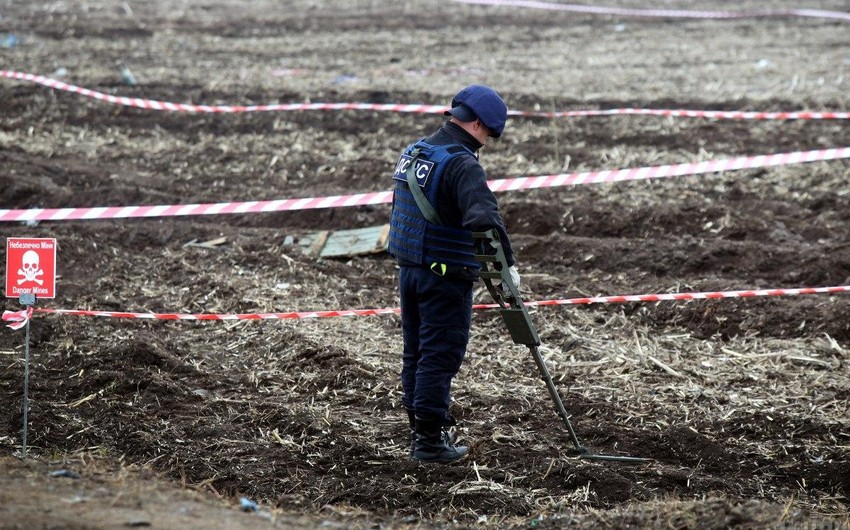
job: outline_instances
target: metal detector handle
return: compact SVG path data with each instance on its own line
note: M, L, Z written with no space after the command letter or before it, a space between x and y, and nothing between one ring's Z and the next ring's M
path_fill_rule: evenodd
M501 314L515 343L531 347L540 345L540 340L526 307L521 298L518 287L514 283L511 277L505 254L498 234L494 228L484 232L473 232L480 253L476 254L476 259L481 265L480 276L490 293L499 305ZM494 284L494 280L499 280L500 284Z
M498 233L493 229L482 232L473 232L474 246L476 251L475 258L480 265L479 275L493 299L504 309L511 306L511 300L504 294L504 281L511 282L509 273L503 276L502 271L506 269L506 259L500 241L497 247L494 242L498 241Z

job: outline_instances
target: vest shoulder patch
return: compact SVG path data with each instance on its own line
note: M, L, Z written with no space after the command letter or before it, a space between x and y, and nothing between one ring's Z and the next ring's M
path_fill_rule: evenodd
M417 182L420 187L424 187L432 173L436 163L418 158L414 168L414 172ZM402 154L397 163L393 177L394 180L407 181L406 172L412 160L411 156L406 154Z

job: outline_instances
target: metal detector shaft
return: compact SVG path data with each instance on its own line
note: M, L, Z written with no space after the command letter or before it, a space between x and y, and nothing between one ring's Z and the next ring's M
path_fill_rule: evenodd
M537 346L528 346L531 352L542 378L545 382L549 393L556 407L558 413L566 427L570 435L576 451L583 452L586 450L580 443L573 427L569 420L569 416L552 379L551 375L546 366Z
M550 373L539 350L541 342L525 305L521 299L518 288L511 279L508 266L498 233L493 229L483 232L474 232L473 236L476 242L476 259L481 265L480 276L491 295L498 304L500 312L515 343L526 345L530 351L557 411L569 433L574 447L580 458L640 463L648 460L641 458L622 456L593 454L586 447L582 446L570 421L570 417L556 388Z

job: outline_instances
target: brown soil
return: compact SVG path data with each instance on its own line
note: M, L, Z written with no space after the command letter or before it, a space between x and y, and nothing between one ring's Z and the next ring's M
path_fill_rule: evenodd
M469 357L455 385L455 412L472 457L454 466L427 467L410 461L398 381L400 328L397 316L234 322L171 322L36 314L31 326L30 459L20 460L23 332L0 332L6 368L0 375L0 528L243 528L372 527L711 528L838 527L848 524L850 298L814 296L541 308L533 312L546 358L582 443L601 453L651 457L652 463L636 465L577 459L525 348L512 344L497 313L476 312ZM445 104L465 83L490 83L517 111L631 107L763 110L847 110L850 61L846 46L847 22L813 18L710 20L627 19L446 3L314 2L148 2L140 5L90 0L60 3L34 1L0 6L0 31L19 35L19 46L0 50L0 68L48 75L65 67L64 81L107 93L176 102L231 104L314 101ZM517 251L527 301L592 295L843 285L850 283L850 165L837 161L661 180L504 193L498 196ZM32 84L0 81L0 208L70 207L264 200L386 190L398 150L443 122L440 116L365 111L181 114L118 107ZM57 299L40 301L38 307L150 312L229 313L397 307L394 263L385 253L337 261L310 257L289 241L319 230L374 226L386 222L390 209L386 205L268 214L3 225L6 237L55 237L59 241ZM846 121L760 122L626 116L552 120L511 118L505 137L481 151L490 178L663 164L850 145ZM128 64L140 84L123 86L115 64ZM240 512L240 496L258 503L259 512ZM210 249L186 243L225 239ZM724 2L707 2L700 9L725 9ZM50 475L66 469L80 478ZM669 0L662 7L691 7Z

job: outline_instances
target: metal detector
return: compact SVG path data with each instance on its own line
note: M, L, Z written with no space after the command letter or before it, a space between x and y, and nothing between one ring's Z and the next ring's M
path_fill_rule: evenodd
M557 410L570 435L574 447L572 451L581 459L639 463L647 462L651 459L637 457L599 454L594 453L580 443L566 410L539 349L541 343L528 311L520 296L518 288L511 279L508 266L498 233L493 229L483 232L472 232L476 245L476 259L481 265L480 276L494 300L498 303L500 312L514 342L528 347Z

